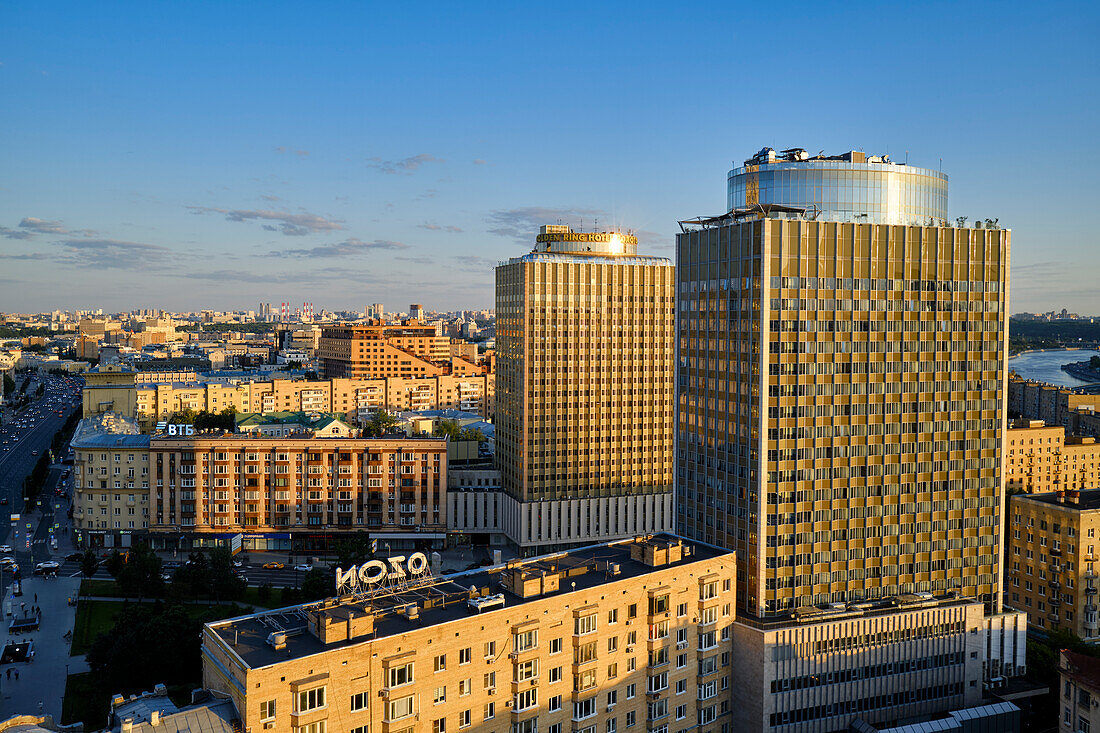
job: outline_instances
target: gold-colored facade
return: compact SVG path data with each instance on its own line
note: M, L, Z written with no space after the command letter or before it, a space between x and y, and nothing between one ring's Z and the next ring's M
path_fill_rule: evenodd
M347 596L301 607L207 624L203 634L203 686L232 697L245 729L319 733L356 732L601 733L691 731L714 733L731 730L730 690L737 682L732 664L733 555L714 549L654 536L439 578L412 578L408 588L378 589L368 596ZM295 628L295 632L281 637L280 628Z
M995 613L1001 606L1002 449L1005 430L1005 362L1010 233L1003 229L861 224L772 217L698 222L701 227L678 235L677 524L681 534L737 550L740 605L751 616L779 615L808 604L846 602L918 592L957 593L984 601Z
M1006 566L1007 578L1005 591L1012 606L1027 613L1029 624L1048 631L1067 630L1092 641L1100 638L1097 610L1098 572L1100 540L1100 490L1071 491L1036 494L1021 494L1010 497L1008 513L1010 521Z
M74 534L85 547L129 546L132 536L145 532L149 522L149 437L141 435L109 435L74 440L72 524Z
M672 417L674 267L666 258L644 257L625 251L617 253L535 252L509 261L496 268L497 355L496 420L497 455L505 490L517 500L525 501L669 492L672 484L672 436L667 427Z
M1005 458L1005 485L1008 492L1042 493L1059 490L1082 490L1100 486L1100 446L1094 437L1067 436L1062 426L1048 426L1040 420L1022 420L1013 424L1007 431Z

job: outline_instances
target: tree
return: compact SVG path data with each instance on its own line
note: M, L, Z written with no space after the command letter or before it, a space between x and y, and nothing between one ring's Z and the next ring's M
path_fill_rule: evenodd
M217 602L228 600L236 600L242 597L246 588L246 583L233 572L232 555L229 549L225 547L216 547L210 551L208 559L208 583L212 598Z
M3 377L3 394L7 395L12 393L16 390L16 386L14 380L10 375L5 373Z
M110 575L117 580L125 565L125 558L116 548L105 561L106 568Z
M450 419L441 419L437 424L433 431L433 436L442 437L452 441L458 441L461 431L457 421Z
M1092 369L1096 370L1100 370L1100 356L1094 356L1090 358L1089 364Z
M138 543L129 550L124 566L116 577L120 587L125 595L137 595L140 600L147 596L154 597L160 596L163 591L163 581L161 575L162 561L145 543Z
M485 442L487 439L483 433L479 428L464 428L459 435L459 440L468 441L475 441L479 443Z
M169 422L175 424L194 424L197 413L191 408L185 408L184 410L177 412L170 418Z
M333 549L337 558L336 567L346 569L352 566L359 565L372 558L373 554L370 541L367 534L363 532L357 532L353 536L339 540Z
M81 559L81 573L86 578L92 578L98 569L99 563L94 552L90 549L86 549Z
M302 583L298 602L309 602L334 596L335 591L335 569L325 569L315 567L306 574Z
M257 596L260 601L265 604L270 600L272 593L272 589L270 584L265 583L260 585L257 591Z
M395 430L398 424L398 420L393 416L384 410L379 409L374 411L371 417L363 428L363 433L365 437L380 437Z

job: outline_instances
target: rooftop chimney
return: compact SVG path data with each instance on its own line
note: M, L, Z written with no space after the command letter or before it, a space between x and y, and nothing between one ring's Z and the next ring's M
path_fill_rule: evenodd
M156 727L160 722L160 716L161 714L159 710L153 710L150 715L150 726Z

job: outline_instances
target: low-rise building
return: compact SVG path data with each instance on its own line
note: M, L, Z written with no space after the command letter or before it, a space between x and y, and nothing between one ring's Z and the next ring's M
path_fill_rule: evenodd
M1067 630L1087 639L1100 639L1100 625L1097 612L1097 569L1100 523L1100 489L1079 492L1074 490L1031 494L1020 494L1010 497L1006 533L1008 537L1007 580L1005 588L1006 602L1027 613L1029 624L1044 630Z
M235 426L238 433L271 437L288 437L343 438L356 437L359 433L337 416L314 412L275 412L264 414L236 414L235 419Z
M1100 658L1077 653L1067 650L1061 650L1059 657L1059 733L1087 733L1094 730L1100 730Z
M226 544L240 534L244 549L329 551L347 533L365 532L395 548L421 548L442 546L446 538L447 441L437 438L390 437L367 439L249 436L238 434L201 434L177 436L157 434L149 442L150 494L150 534L154 547L188 548Z
M392 575L369 585L378 568L352 574L361 580L356 592L326 601L208 624L203 632L203 685L229 696L243 715L244 730L397 732L408 731L503 733L595 733L693 731L712 733L732 730L730 690L740 684L732 660L731 624L735 605L734 556L727 551L669 536L656 536L604 544L437 578L426 577L424 556L392 558L381 570Z

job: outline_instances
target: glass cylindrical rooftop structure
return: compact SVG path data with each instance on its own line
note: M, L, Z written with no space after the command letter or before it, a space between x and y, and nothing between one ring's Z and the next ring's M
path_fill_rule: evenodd
M809 156L805 150L795 148L778 152L771 148L765 148L728 174L728 210L771 204L805 208L808 215L823 220L911 225L945 224L947 219L948 176L942 172L893 162L886 156L871 156L856 151L834 156Z

